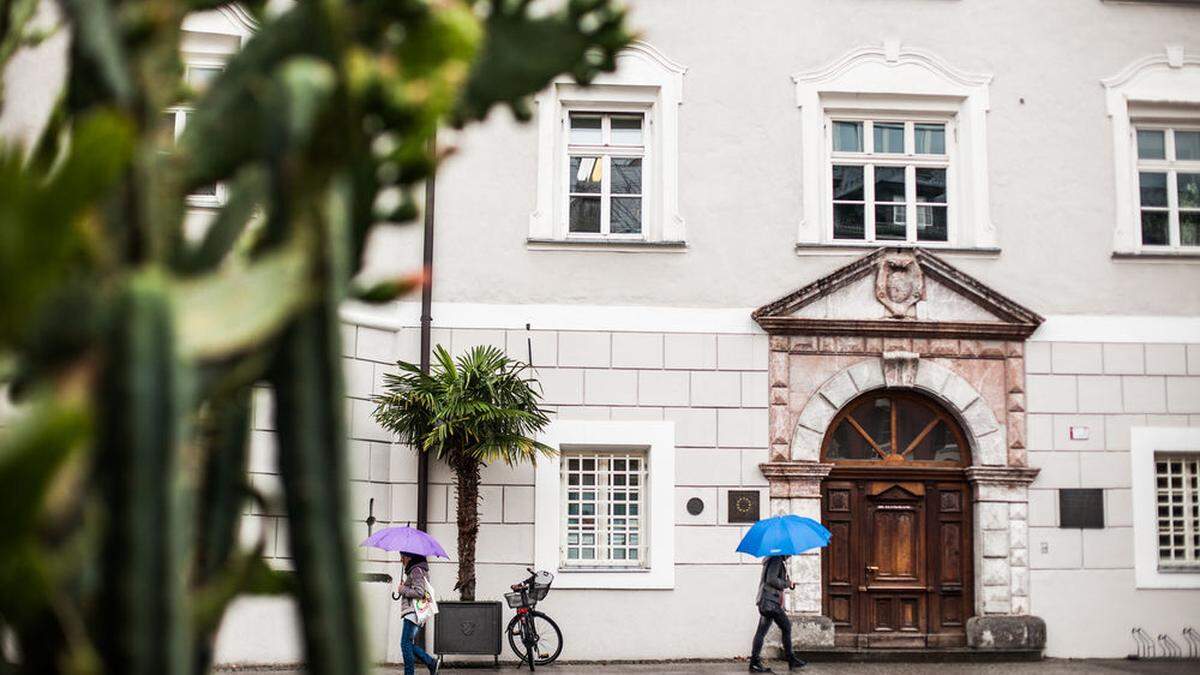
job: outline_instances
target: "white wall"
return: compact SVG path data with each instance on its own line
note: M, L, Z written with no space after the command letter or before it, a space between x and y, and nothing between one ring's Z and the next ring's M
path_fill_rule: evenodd
M1031 612L1047 621L1047 655L1058 657L1120 657L1136 651L1129 632L1138 626L1154 637L1165 632L1182 644L1181 629L1200 620L1200 590L1137 590L1134 575L1134 545L1129 428L1200 426L1200 343L1031 342L1026 347L1028 404L1027 431L1030 464L1042 470L1030 489L1029 534ZM1059 488L1103 488L1105 520L1104 529L1060 529L1058 498ZM1088 440L1070 440L1069 427L1088 427Z
M685 0L644 0L633 4L633 21L648 42L687 67L680 118L680 201L689 247L685 253L619 253L527 250L525 241L534 201L537 151L535 125L517 126L503 113L457 137L461 152L447 162L438 178L436 296L441 301L489 303L565 303L740 307L756 307L845 263L846 257L798 257L793 250L801 211L799 110L795 104L791 73L826 64L854 48L895 38L904 45L930 50L956 68L992 74L988 126L991 208L1002 251L998 257L953 257L953 263L1042 314L1197 314L1200 310L1197 262L1113 261L1114 185L1111 139L1101 81L1143 56L1163 53L1166 44L1182 45L1189 54L1200 50L1200 7L1141 2L1010 0L780 0L755 2L711 1L699 8ZM371 256L373 266L412 269L419 261L419 227L385 236Z

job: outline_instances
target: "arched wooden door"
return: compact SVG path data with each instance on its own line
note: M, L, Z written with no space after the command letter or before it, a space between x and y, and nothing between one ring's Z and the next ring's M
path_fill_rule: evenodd
M867 394L850 402L832 421L822 447L822 459L835 465L822 488L822 519L834 535L822 558L823 613L834 621L837 645L861 647L932 647L965 645L965 622L973 610L973 584L970 494L963 470L970 462L970 449L958 424L939 404L919 394L884 390Z

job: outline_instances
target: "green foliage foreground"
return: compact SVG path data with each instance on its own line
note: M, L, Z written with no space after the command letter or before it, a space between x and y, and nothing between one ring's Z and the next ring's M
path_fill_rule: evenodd
M469 124L500 104L527 118L529 96L561 72L584 82L614 66L616 53L628 42L623 13L607 0L560 0L552 12L524 0L310 0L266 16L262 2L244 3L261 27L198 101L181 85L180 28L184 14L222 4L211 0L59 0L60 30L70 32L69 78L44 133L32 148L0 147L0 377L24 404L21 417L0 439L0 630L13 636L19 662L0 655L0 672L141 674L202 673L210 667L214 631L227 604L241 593L293 593L301 610L307 666L311 673L363 673L367 668L345 496L343 395L337 307L352 290L366 238L376 223L410 221L417 213L411 190L432 172L431 138L440 124ZM244 479L251 386L262 381L275 390L280 465L295 575L272 572L256 551L236 547L238 517L254 494ZM229 200L199 242L184 237L185 195L217 181L226 185ZM35 36L30 21L38 0L2 0L0 4L0 66ZM177 146L164 146L162 109L187 101L196 110ZM364 294L373 301L389 301L404 283L385 283Z

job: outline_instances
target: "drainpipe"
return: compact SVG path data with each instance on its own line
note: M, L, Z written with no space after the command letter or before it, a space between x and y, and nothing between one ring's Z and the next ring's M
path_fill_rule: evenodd
M420 353L420 370L427 374L430 369L431 331L432 316L431 311L433 276L434 223L436 167L426 181L425 191L423 257L423 272ZM417 473L417 528L423 531L428 531L428 499L429 459L427 453L419 451ZM437 142L436 132L430 142L430 152L436 156Z

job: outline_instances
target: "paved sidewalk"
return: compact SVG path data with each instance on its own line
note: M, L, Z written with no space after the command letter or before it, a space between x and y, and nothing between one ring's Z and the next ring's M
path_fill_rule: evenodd
M979 675L1112 675L1123 673L1170 675L1200 672L1200 661L1060 660L1052 659L1031 663L997 663L975 664L949 663L814 663L794 673L840 675L948 675L960 673ZM654 674L739 675L747 672L745 661L594 665L561 664L536 669L546 675L649 675ZM502 673L515 675L519 672L514 665L502 665L498 670L491 668L443 668L443 675L478 675L484 673ZM241 675L302 675L299 670L232 669L218 672L235 672ZM392 675L403 671L398 667L376 669L376 675ZM780 674L788 672L783 662L768 663ZM425 668L417 668L418 675L426 674Z

